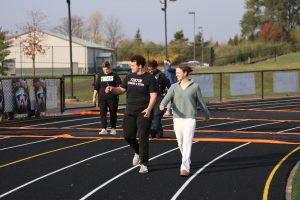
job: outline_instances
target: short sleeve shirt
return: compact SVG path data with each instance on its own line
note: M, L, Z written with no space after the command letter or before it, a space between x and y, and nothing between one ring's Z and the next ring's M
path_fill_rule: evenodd
M150 93L156 93L158 92L158 88L157 83L155 77L147 72L143 73L145 74L139 75L135 73L128 74L121 85L121 87L127 90L127 107L135 108L139 109L140 108L145 108L148 106L150 99Z
M105 93L105 89L107 86L111 86L116 87L120 86L122 82L120 78L116 73L112 72L108 74L100 73L95 84L94 89L95 90L97 90L100 98L112 98L117 97L117 95L110 93Z

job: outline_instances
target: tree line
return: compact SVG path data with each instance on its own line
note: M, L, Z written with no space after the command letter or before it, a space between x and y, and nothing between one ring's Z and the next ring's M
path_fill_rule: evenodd
M174 33L173 38L168 42L169 57L175 65L192 59L194 41L197 53L196 59L202 62L209 62L211 55L209 51L213 46L216 58L222 58L222 62L217 62L218 65L224 65L249 59L250 56L263 57L268 57L264 51L264 47L271 49L275 48L279 49L283 49L281 54L291 51L300 43L300 0L245 0L246 11L240 21L241 31L240 35L236 35L225 43L221 44L217 41L209 40L204 40L202 33L198 32L195 36L195 40L191 42L185 37L183 30L179 30ZM149 59L155 59L161 62L165 59L165 46L151 41L143 41L141 31L138 26L134 38L127 38L122 29L122 25L118 18L110 17L105 21L100 12L96 11L89 16L87 20L80 16L73 15L71 18L71 31L73 36L112 48L116 50L117 60L126 60L132 55L137 53L145 55ZM19 27L20 31L31 33L25 40L20 42L24 45L23 52L33 60L33 69L35 69L34 61L36 56L45 52L45 48L40 44L43 38L43 34L37 34L38 31L44 30L47 19L45 14L37 10L32 10L29 14L29 20L26 24ZM7 31L3 31L0 26L0 65L1 74L5 74L6 69L3 63L8 61L4 59L9 53L9 42L4 38L7 38ZM51 28L51 32L69 35L68 17L64 17L58 25ZM280 46L285 48L278 48Z

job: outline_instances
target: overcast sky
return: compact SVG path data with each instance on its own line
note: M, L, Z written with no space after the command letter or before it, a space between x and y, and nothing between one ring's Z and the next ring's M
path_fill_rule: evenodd
M196 13L196 31L200 31L197 27L203 27L203 34L205 40L213 39L214 41L227 42L229 38L237 34L240 35L240 21L245 11L245 0L178 0L174 2L167 0L167 16L168 40L172 39L175 32L182 29L185 36L191 40L193 37L193 15L188 14L189 11L193 11ZM161 9L163 6L159 0L71 0L71 14L84 17L86 20L94 11L99 11L102 15L104 20L112 16L117 17L120 21L125 35L129 38L133 38L138 28L140 28L141 34L143 41L153 41L159 43L164 43L164 13ZM48 23L48 29L61 23L63 17L67 17L68 13L66 0L7 0L1 2L0 25L4 31L13 31L17 30L17 25L21 25L25 23L28 18L28 13L33 9L41 11L47 15Z

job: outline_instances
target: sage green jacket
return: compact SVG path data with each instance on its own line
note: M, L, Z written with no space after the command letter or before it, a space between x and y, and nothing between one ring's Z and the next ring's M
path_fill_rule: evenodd
M191 118L196 119L197 113L197 106L199 105L204 113L206 119L210 119L210 114L205 103L204 99L203 99L199 85L191 80L191 82L185 90L182 89L179 82L172 84L166 95L163 99L161 103L161 104L166 105L171 101L172 101L172 105L173 115L174 118Z

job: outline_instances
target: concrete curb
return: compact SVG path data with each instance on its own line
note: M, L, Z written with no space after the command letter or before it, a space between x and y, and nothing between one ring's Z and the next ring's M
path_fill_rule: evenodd
M288 200L292 200L292 189L293 179L296 173L296 172L300 166L300 162L299 160L293 168L288 178L286 188L286 192L285 192L286 194L285 197L286 195L285 199Z

